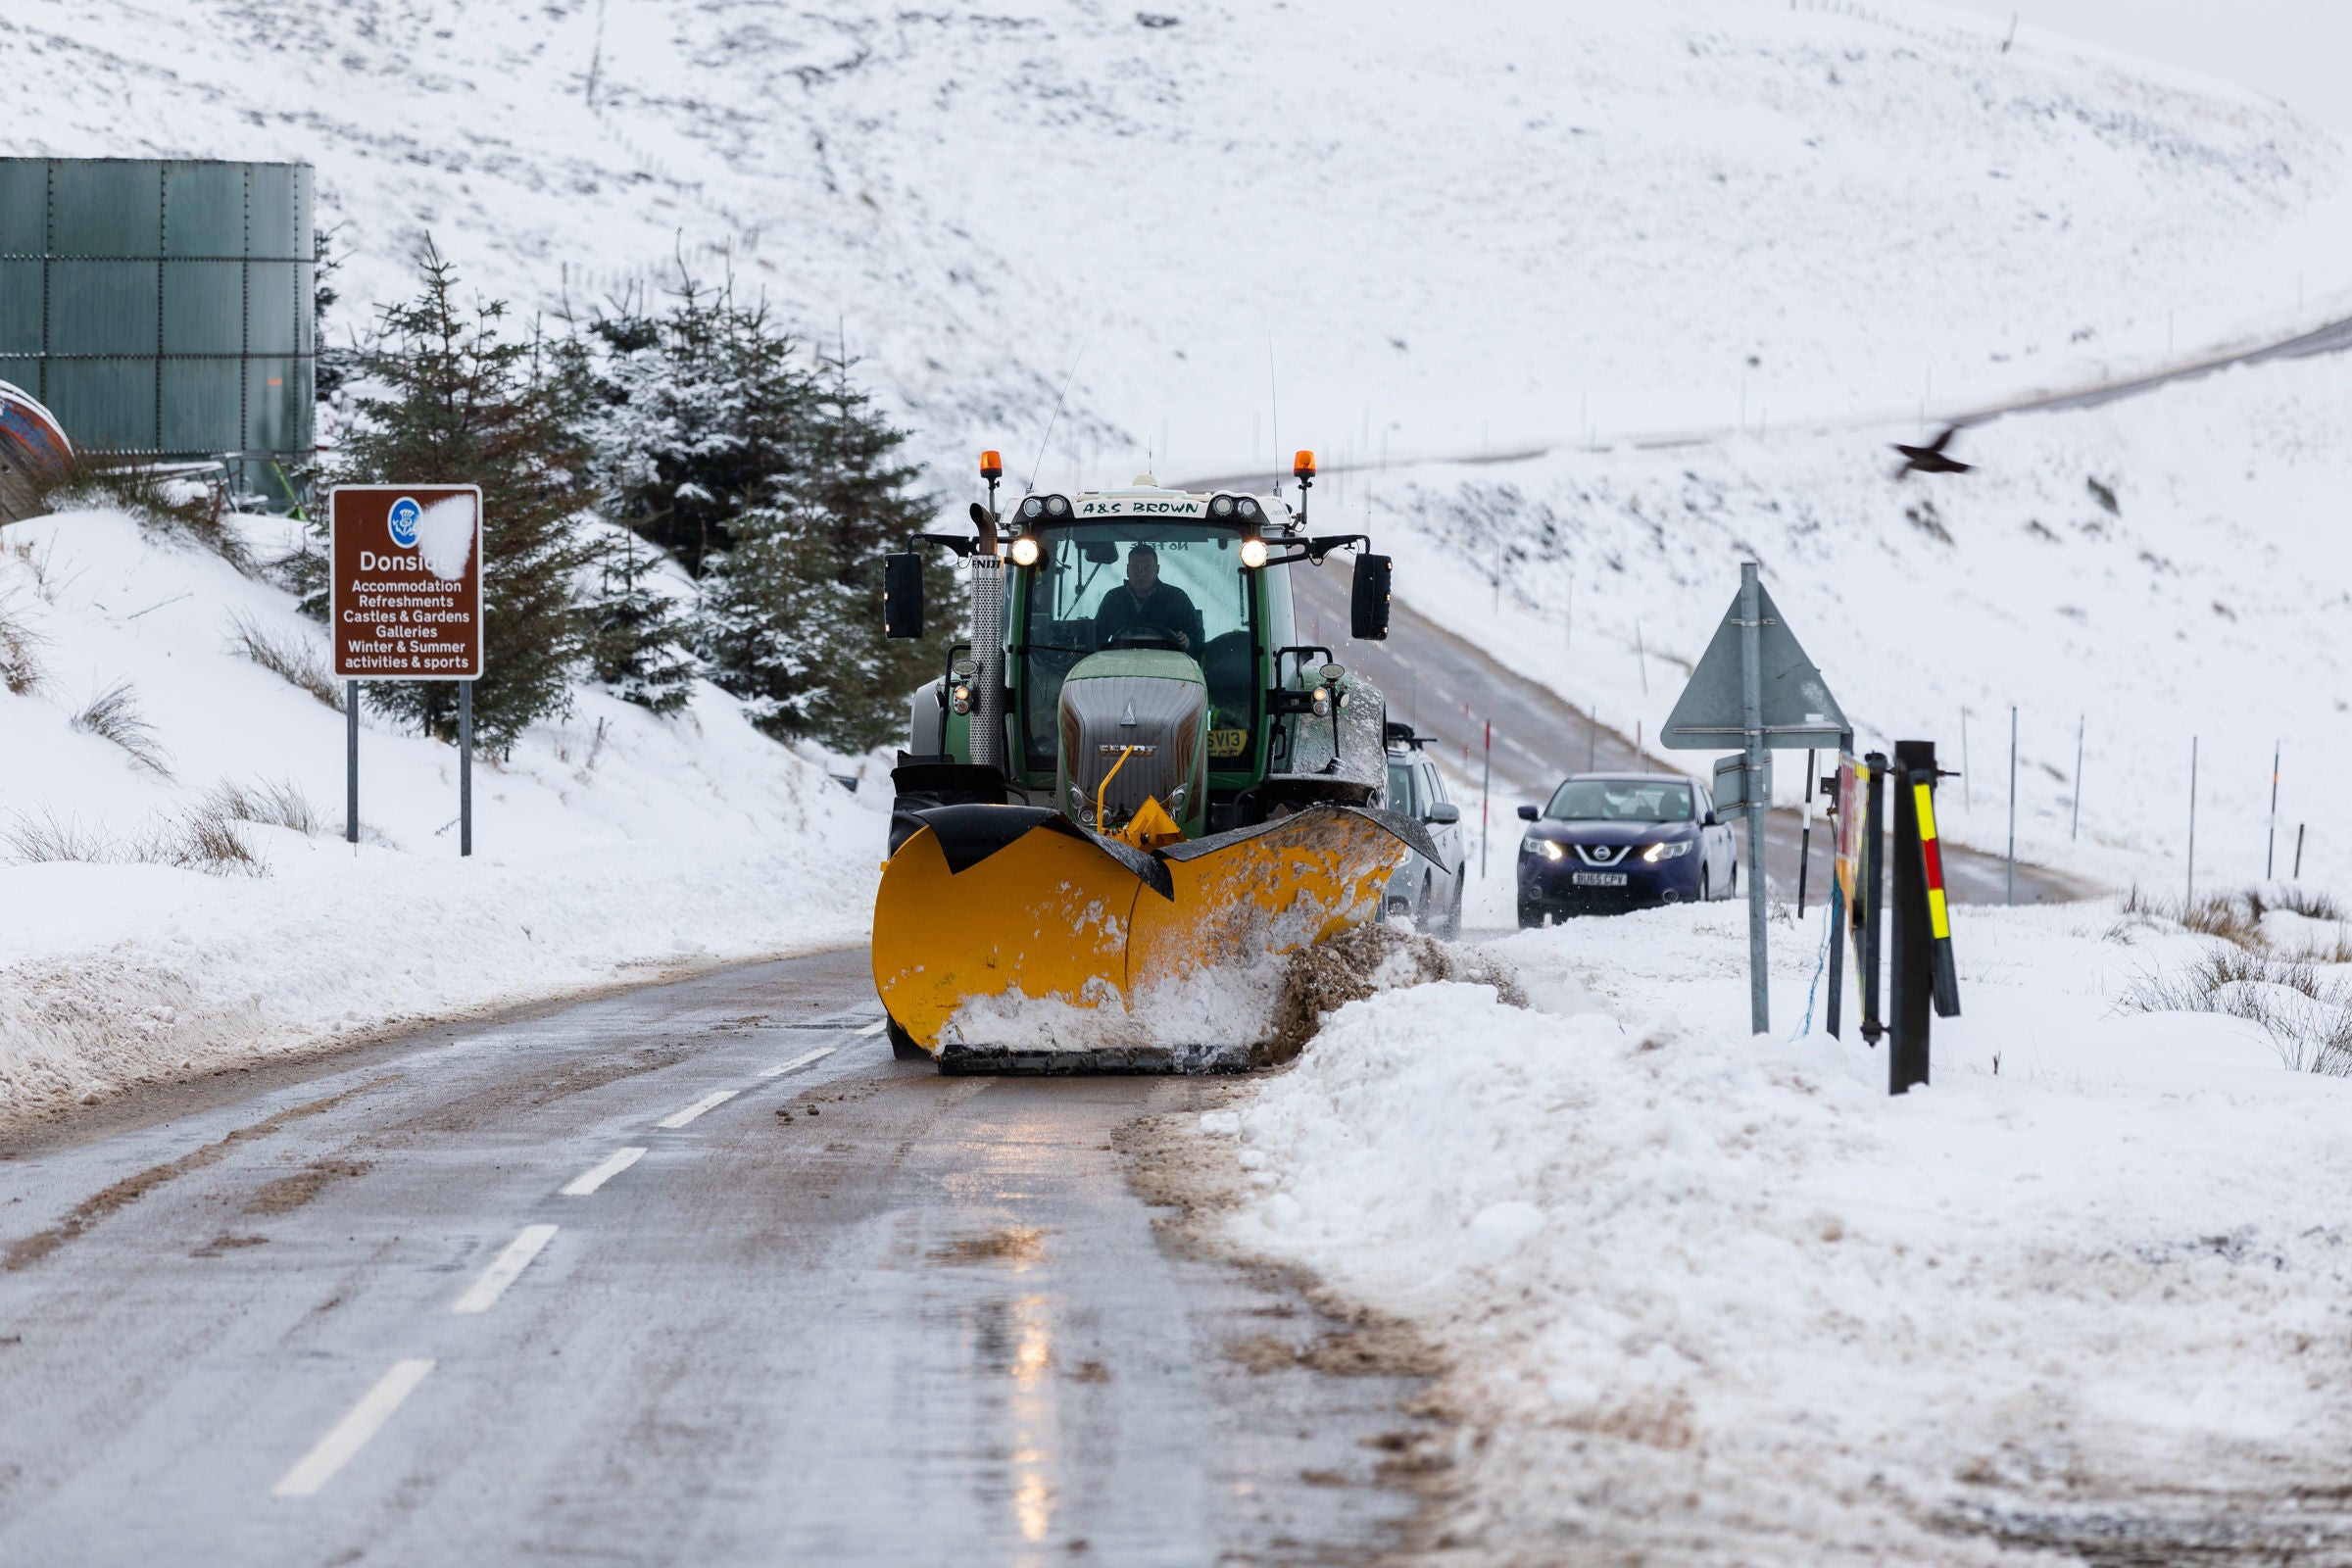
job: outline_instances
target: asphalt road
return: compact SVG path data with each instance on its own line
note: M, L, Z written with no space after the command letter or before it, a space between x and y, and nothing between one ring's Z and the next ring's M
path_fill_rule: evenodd
M1337 556L1326 567L1292 566L1299 634L1310 643L1332 645L1341 662L1362 669L1386 695L1392 717L1410 720L1457 769L1476 779L1484 762L1484 725L1494 724L1493 844L1509 865L1522 832L1515 807L1544 801L1568 773L1593 770L1660 770L1658 761L1639 758L1630 742L1541 685L1508 668L1398 600L1393 600L1391 634L1386 643L1359 643L1348 638L1349 568ZM1947 845L1944 869L1949 896L1956 902L2000 903L2009 895L2004 860ZM1771 812L1766 828L1767 881L1776 896L1795 896L1803 827L1797 811ZM2083 890L2058 873L2021 863L2016 869L2016 903L2060 902L2083 896ZM1833 853L1826 818L1817 815L1806 881L1809 901L1826 896ZM1465 827L1475 854L1479 808L1475 797L1464 806ZM1802 753L1780 753L1775 772L1802 772ZM1691 754L1686 769L1703 774L1712 764L1711 754ZM1835 759L1826 756L1816 763L1824 774L1835 770Z
M945 1079L859 1031L878 1016L862 951L781 961L295 1066L150 1091L0 1152L0 1563L33 1565L525 1562L935 1564L1365 1562L1390 1541L1414 1500L1375 1482L1376 1440L1413 1425L1396 1408L1408 1381L1245 1367L1236 1344L1303 1345L1333 1331L1284 1283L1174 1254L1128 1184L1112 1135L1140 1114L1200 1103L1200 1081Z

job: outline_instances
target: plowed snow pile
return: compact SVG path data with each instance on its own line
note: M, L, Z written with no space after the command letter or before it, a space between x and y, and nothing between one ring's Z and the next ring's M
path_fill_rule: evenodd
M1595 982L1615 1012L1546 1017L1460 982L1391 991L1342 1007L1290 1073L1268 1081L1241 1115L1207 1118L1204 1135L1238 1137L1257 1194L1230 1226L1239 1247L1305 1265L1360 1303L1413 1320L1454 1359L1441 1395L1463 1418L1463 1493L1440 1523L1467 1560L1680 1563L1979 1562L2001 1557L1985 1530L2047 1543L2127 1538L2152 1518L2185 1515L2218 1535L2301 1543L2325 1521L2293 1513L2298 1489L2337 1489L2352 1429L2352 1235L2332 1199L2352 1178L2352 1082L2286 1071L2261 1028L2232 1018L2119 1010L2132 977L2183 965L2203 940L2119 916L2114 905L1965 915L1962 1017L1939 1026L1935 1088L1889 1100L1883 1056L1849 1040L1746 1038L1732 920L1690 908L1532 934L1500 945L1521 972Z
M25 689L0 682L0 1118L100 1097L134 1082L219 1070L428 1017L445 1017L718 961L858 940L866 927L882 823L807 759L753 731L732 699L705 684L686 712L664 720L591 688L568 716L530 729L506 759L476 755L474 858L458 858L456 749L363 714L360 845L343 842L344 716L247 654L257 644L324 664L324 636L284 592L115 512L74 512L0 528L0 653Z

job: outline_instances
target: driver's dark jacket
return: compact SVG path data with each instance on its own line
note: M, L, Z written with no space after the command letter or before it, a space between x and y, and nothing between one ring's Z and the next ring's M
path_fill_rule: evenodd
M1196 657L1200 656L1203 634L1202 617L1186 593L1161 579L1140 606L1129 586L1123 582L1111 590L1099 609L1094 621L1097 647L1106 647L1114 634L1135 627L1154 627L1181 634L1189 639L1189 651Z

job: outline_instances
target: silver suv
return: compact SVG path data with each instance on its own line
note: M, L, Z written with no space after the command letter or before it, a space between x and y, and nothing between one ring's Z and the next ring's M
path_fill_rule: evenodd
M1459 808L1449 801L1437 769L1420 749L1426 737L1412 736L1408 726L1392 722L1388 730L1387 782L1381 806L1421 822L1442 855L1437 863L1415 854L1390 877L1383 899L1383 918L1411 916L1417 929L1437 936L1455 937L1460 931L1466 857Z

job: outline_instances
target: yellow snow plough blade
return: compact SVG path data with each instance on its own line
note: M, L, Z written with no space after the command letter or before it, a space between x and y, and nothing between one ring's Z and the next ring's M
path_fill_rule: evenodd
M982 1070L1106 1071L1167 1070L1167 1018L1152 1030L1164 1048L1042 1053L987 1048L952 1025L968 1004L990 1001L1058 1003L1082 1008L1129 1008L1154 989L1208 968L1245 964L1313 944L1373 916L1386 879L1411 850L1434 852L1417 823L1381 811L1323 805L1270 822L1145 853L1087 832L1050 809L1001 806L951 806L919 813L923 823L886 863L875 909L872 957L877 992L897 1028L948 1065ZM1254 1041L1185 1041L1186 1047L1236 1048Z

